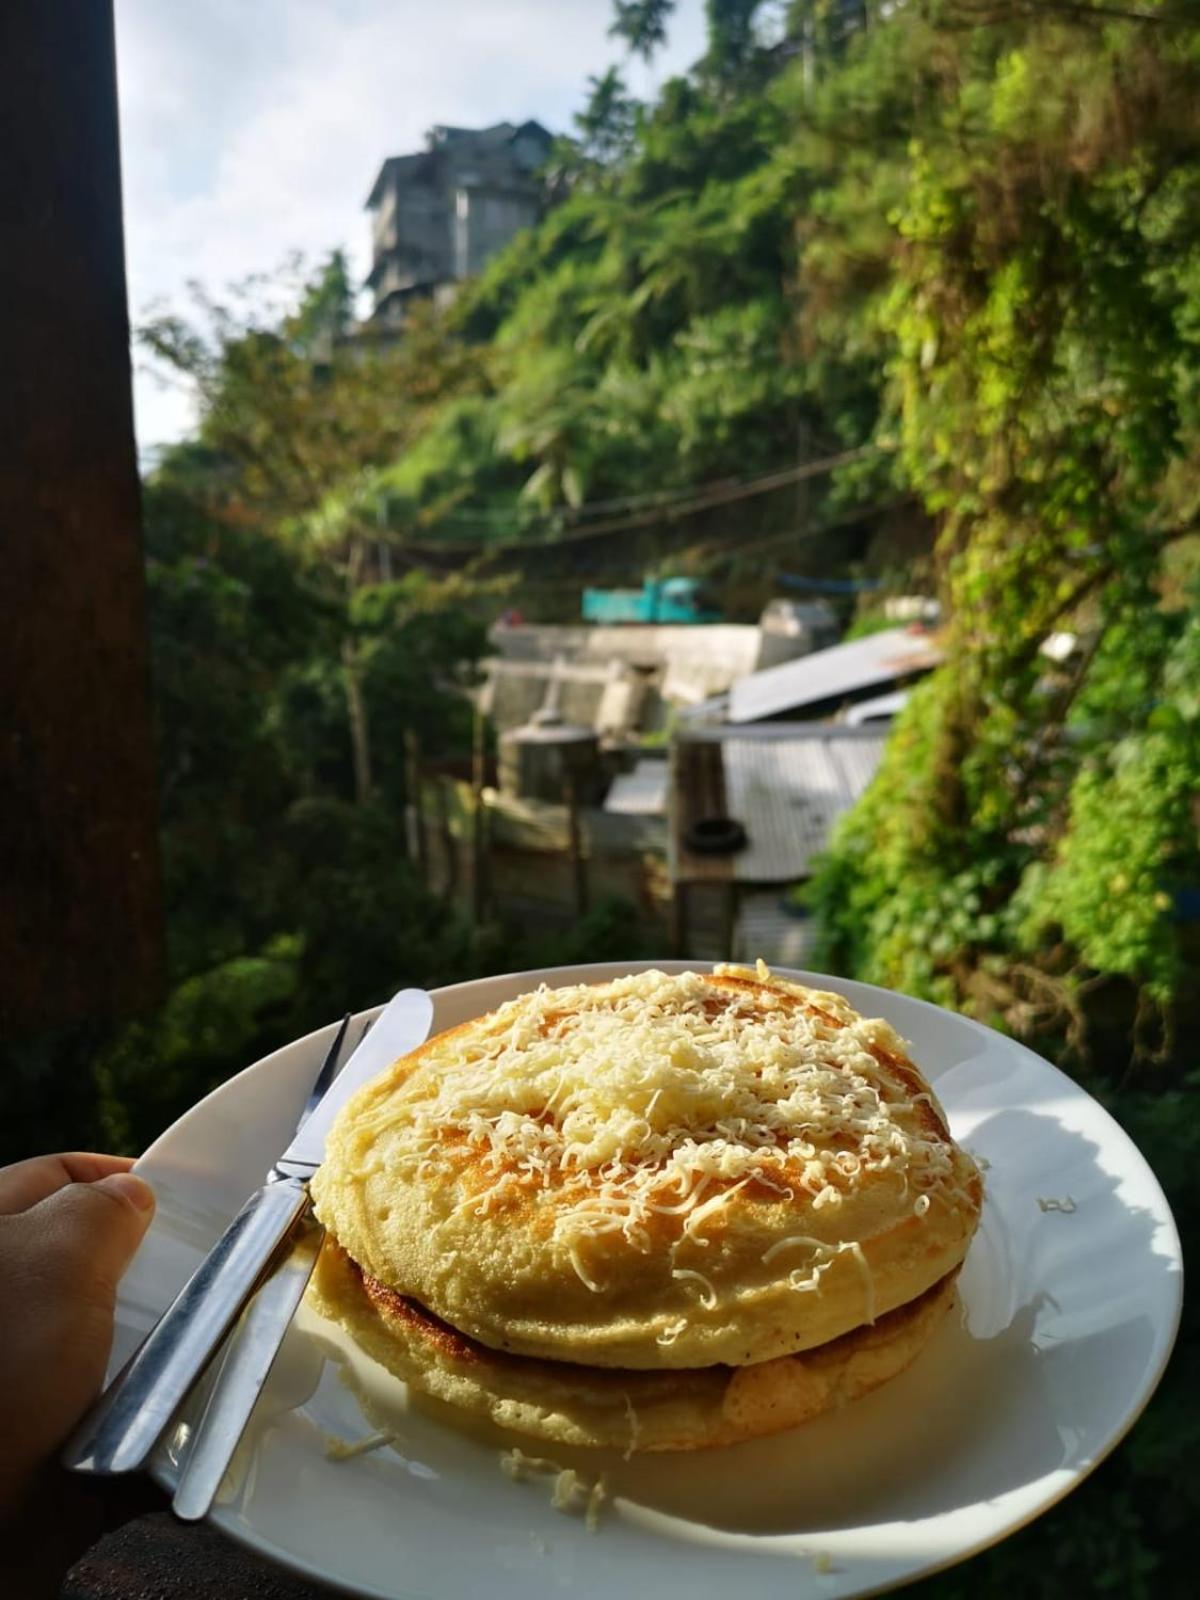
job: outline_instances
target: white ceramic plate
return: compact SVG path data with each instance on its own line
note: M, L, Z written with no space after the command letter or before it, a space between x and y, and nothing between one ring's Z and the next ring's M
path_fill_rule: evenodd
M1052 1505L1088 1473L1133 1424L1159 1380L1176 1334L1182 1283L1179 1240L1163 1193L1137 1149L1101 1107L1055 1068L993 1031L924 1003L854 982L795 976L843 992L863 1014L885 1016L908 1040L947 1108L955 1136L988 1164L985 1215L960 1279L964 1316L952 1316L909 1372L853 1406L786 1435L724 1450L623 1460L608 1453L558 1450L554 1457L612 1485L597 1531L551 1507L549 1479L515 1482L500 1472L500 1451L519 1440L462 1426L453 1415L419 1403L305 1309L291 1331L213 1517L226 1533L297 1570L363 1596L464 1600L652 1593L661 1600L732 1591L741 1599L860 1596L909 1581L990 1545ZM113 1368L126 1357L287 1142L332 1030L292 1043L224 1084L163 1134L138 1165L159 1194L156 1221L121 1287ZM437 991L435 1030L480 1014L536 984L601 980L631 969L609 965L494 978ZM368 1440L382 1418L394 1442L345 1460L327 1458L329 1439ZM170 1488L175 1463L163 1450L153 1471Z

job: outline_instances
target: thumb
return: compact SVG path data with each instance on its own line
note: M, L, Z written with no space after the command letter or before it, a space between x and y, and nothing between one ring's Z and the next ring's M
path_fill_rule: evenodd
M77 1277L78 1287L88 1282L106 1290L114 1289L152 1219L155 1202L153 1191L145 1181L131 1173L115 1173L93 1183L71 1183L24 1214L29 1221L41 1223L45 1252L66 1271Z

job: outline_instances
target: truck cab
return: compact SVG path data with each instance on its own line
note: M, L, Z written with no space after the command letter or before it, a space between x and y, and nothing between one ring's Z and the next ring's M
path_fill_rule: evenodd
M645 578L641 589L609 590L587 588L583 591L582 614L584 620L596 623L672 623L693 624L723 621L720 609L714 605L698 579L683 575L662 578Z

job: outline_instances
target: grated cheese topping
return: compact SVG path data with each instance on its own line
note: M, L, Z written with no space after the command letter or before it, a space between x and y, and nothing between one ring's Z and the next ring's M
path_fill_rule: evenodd
M552 1477L551 1508L566 1514L583 1513L588 1532L597 1532L602 1505L609 1496L607 1477L602 1473L596 1480L590 1480L573 1468L562 1467L551 1459L529 1455L518 1447L500 1453L500 1469L503 1474L518 1483L541 1477Z
M330 1461L343 1462L393 1444L397 1442L397 1436L389 1431L378 1431L354 1441L333 1435L325 1435L325 1458Z
M390 1095L357 1112L352 1136L368 1170L458 1189L457 1213L483 1219L542 1191L554 1197L553 1247L591 1292L605 1292L602 1244L618 1241L646 1254L672 1229L675 1243L706 1247L732 1199L753 1184L759 1200L797 1200L834 1214L871 1174L889 1171L916 1194L913 1210L923 1216L935 1191L957 1187L954 1159L945 1141L924 1130L917 1114L927 1094L910 1094L886 1062L894 1037L883 1024L842 1020L788 991L719 989L697 974L646 972L597 987L542 988L498 1009L487 1032L470 1033L453 1056L435 1056ZM804 1247L788 1279L796 1291L813 1290L840 1254L851 1252L871 1287L868 1266L856 1242L830 1243L797 1234L765 1251L764 1264L786 1248ZM705 1310L717 1301L704 1273L674 1269L690 1302ZM675 1324L659 1337L665 1344L682 1329Z

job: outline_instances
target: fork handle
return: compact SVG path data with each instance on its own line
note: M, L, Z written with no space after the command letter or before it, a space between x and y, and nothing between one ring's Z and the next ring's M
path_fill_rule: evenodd
M290 1176L268 1184L250 1198L129 1362L117 1375L67 1444L62 1462L72 1470L104 1475L123 1473L142 1466L168 1422L246 1304L264 1271L310 1202L306 1182Z

